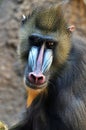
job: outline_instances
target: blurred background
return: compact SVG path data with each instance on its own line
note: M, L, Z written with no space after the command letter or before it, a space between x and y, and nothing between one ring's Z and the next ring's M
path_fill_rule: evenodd
M9 124L10 121L16 120L17 116L16 116L22 109L25 105L25 99L24 97L25 93L25 89L23 83L23 77L22 64L19 63L17 52L17 46L19 43L19 38L18 33L20 26L21 17L23 14L28 15L32 12L33 9L39 5L45 6L43 5L47 4L51 4L56 3L60 1L61 3L61 0L0 0L0 120L2 120L6 123ZM74 24L76 27L75 35L80 35L85 41L86 39L86 0L69 0L66 7L64 11L65 15L65 18L69 25ZM63 0L65 1L67 0Z

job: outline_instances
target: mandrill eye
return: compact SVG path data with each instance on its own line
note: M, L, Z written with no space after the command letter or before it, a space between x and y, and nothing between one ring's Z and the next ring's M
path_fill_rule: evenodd
M54 49L55 45L55 42L48 41L47 43L46 41L46 47L49 49Z
M29 41L31 45L35 46L39 46L37 47L41 46L42 42L41 38L36 36L33 36L33 35L29 37Z

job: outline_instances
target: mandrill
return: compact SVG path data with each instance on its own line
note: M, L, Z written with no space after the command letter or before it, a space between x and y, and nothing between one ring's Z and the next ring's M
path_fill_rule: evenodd
M27 93L26 112L24 116L20 122L9 129L10 130L86 130L86 44L82 39L77 36L72 36L72 31L74 30L74 26L68 26L65 21L63 8L64 4L60 4L56 5L53 5L49 7L46 6L42 8L35 9L32 13L28 18L23 17L22 26L20 30L20 38L21 42L18 48L18 52L22 61L25 66L24 81Z

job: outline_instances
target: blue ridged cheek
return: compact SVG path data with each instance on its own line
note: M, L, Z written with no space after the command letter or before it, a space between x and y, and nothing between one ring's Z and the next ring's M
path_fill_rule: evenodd
M35 47L35 46L31 48L28 59L28 64L32 69L33 72L36 66L37 57L38 53L38 47Z
M49 71L50 68L53 60L53 53L51 49L47 49L45 52L44 57L42 68L42 73Z

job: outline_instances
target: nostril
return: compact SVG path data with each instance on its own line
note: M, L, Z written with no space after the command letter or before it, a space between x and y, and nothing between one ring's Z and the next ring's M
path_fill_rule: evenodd
M36 79L35 75L31 74L30 76L32 80L33 78L34 82Z
M38 76L38 82L43 83L45 79L45 77L44 76L40 76L39 78Z
M45 76L42 74L37 74L33 72L32 71L29 75L29 78L30 82L38 84L41 84L45 82Z
M29 79L31 82L35 82L36 78L34 74L30 73L29 75Z
M43 80L43 77L41 76L42 77L38 77L38 80Z

